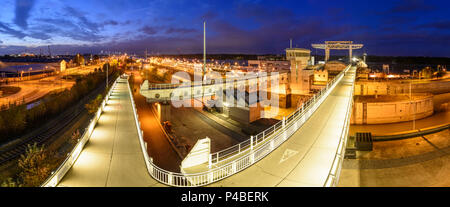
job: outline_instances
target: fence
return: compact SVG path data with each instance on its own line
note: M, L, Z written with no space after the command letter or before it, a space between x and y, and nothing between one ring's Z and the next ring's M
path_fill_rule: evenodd
M143 135L137 113L130 87L128 86L140 142L148 171L153 178L166 185L183 187L186 186L203 186L221 180L245 169L263 158L283 143L305 123L331 92L342 79L345 73L350 69L350 65L331 81L321 90L294 112L273 126L243 142L210 155L209 164L210 170L204 172L188 174L170 172L160 168L154 164L152 158L148 156L146 148L147 144L143 139ZM333 164L326 181L325 186L334 186L337 182L343 156L347 133L348 133L349 115L352 106L351 102L347 107L346 117L344 127L340 137L339 145L334 159ZM215 168L211 165L220 166ZM353 83L351 93L353 94Z
M69 153L67 157L59 167L57 170L53 171L49 178L40 186L42 187L55 187L61 181L64 176L70 169L73 165L81 153L81 152L85 145L88 141L98 120L99 120L100 116L103 111L106 104L113 90L117 83L121 79L118 77L114 82L101 104L101 105L97 111L95 116L90 122L87 129L84 132L81 138L75 146L73 150Z

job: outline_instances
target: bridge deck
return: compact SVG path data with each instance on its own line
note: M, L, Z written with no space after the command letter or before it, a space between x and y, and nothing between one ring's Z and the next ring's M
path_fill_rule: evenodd
M72 186L76 187L80 186L106 187L115 186L160 186L162 185L152 178L148 173L143 156L133 115L133 112L126 82L119 81L113 91L113 92L88 142L77 160L72 167L59 184L59 186Z
M274 186L323 186L330 170L339 142L339 138L342 131L346 114L346 108L348 103L352 100L351 89L351 85L354 80L355 72L355 68L351 68L347 74L307 122L282 145L264 158L250 167L230 177L208 186L263 186L267 187Z
M348 73L306 123L283 144L269 155L252 166L239 173L209 186L322 186L325 182L331 167L339 143L339 139L344 123L347 104L352 100L351 85L355 75L355 68L351 68ZM71 169L59 184L59 186L165 186L156 181L148 174L139 141L126 82L119 82L113 92L88 143Z

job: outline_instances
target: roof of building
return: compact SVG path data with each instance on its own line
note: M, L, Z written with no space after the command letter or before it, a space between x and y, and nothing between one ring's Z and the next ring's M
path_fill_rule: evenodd
M59 63L52 63L50 64L36 64L20 65L16 65L10 66L3 68L0 69L0 71L5 72L14 73L18 73L31 71L35 72L47 70L53 70L59 68Z
M310 53L311 51L311 50L303 48L287 48L286 51L291 51L302 52L306 52Z

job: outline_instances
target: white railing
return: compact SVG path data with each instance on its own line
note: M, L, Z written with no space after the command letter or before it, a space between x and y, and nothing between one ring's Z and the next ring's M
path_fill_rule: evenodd
M350 69L350 65L331 81L321 90L294 112L289 115L289 116L268 129L249 139L236 145L210 155L210 170L204 172L187 174L170 172L160 168L154 164L152 158L148 156L146 144L143 139L143 132L140 127L140 123L135 108L136 108L130 87L129 88L130 98L133 106L133 110L140 142L148 171L151 176L158 181L166 185L183 187L186 186L203 186L221 180L245 169L263 158L283 143L305 123L341 80L346 72ZM341 149L346 139L341 133ZM346 120L343 134L347 133L348 120ZM330 171L331 176L334 180L337 174L331 174L337 171ZM343 154L336 157L335 159L342 159ZM333 167L341 168L334 163ZM343 153L339 148L337 153Z
M351 112L353 108L353 103L354 85L354 81L356 77L356 71L355 73L352 82L351 86L350 97L349 96L350 101L349 101L347 106L344 124L342 131L340 136L339 143L335 156L333 160L333 163L326 180L324 187L333 187L337 186L339 179L340 172L342 167L342 163L345 155L345 151L347 143L347 138L349 130Z
M67 158L63 162L58 168L58 169L52 172L52 173L42 185L41 183L41 187L55 187L62 179L65 175L70 169L76 161L85 145L88 141L94 129L94 128L98 121L110 96L120 77L118 77L114 82L112 86L105 97L96 113L95 118L91 119L90 123L79 140L78 142L70 153L68 153Z
M148 86L148 90L155 90L170 89L174 89L182 87L192 87L207 86L219 84L226 84L227 82L226 80L219 83L204 83L201 81L195 81L191 82L174 84L170 83L149 83ZM230 79L229 83L235 83L243 81L248 81L254 79L262 78L266 78L268 77L267 73L266 75L257 75L249 77L235 77ZM276 77L278 76L273 76Z
M345 72L351 67L349 66L331 81L323 88L311 98L295 111L272 126L247 140L235 145L215 153L211 155L212 164L226 161L232 159L240 154L249 150L253 147L270 139L273 135L285 130L283 125L289 125L292 123L297 123L298 127L297 128L301 127L323 101L323 97L327 97L329 93L333 90L336 85L343 77ZM299 118L302 118L301 124L297 122Z

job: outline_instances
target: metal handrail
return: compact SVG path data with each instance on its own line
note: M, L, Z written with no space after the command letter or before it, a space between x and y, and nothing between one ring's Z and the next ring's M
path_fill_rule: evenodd
M350 95L351 93L350 99L351 99L347 106L346 112L343 129L342 129L338 146L332 165L329 172L325 184L324 182L324 187L333 187L337 186L337 185L339 178L340 171L342 166L341 164L345 154L345 150L347 141L348 131L349 131L350 117L353 104L354 84L354 80L356 76L357 75L354 75L351 88Z
M314 101L315 100L319 99L326 92L320 92L319 98L315 95L311 98L295 111L288 115L285 119L286 120L291 120L295 116L303 116L303 115L312 105ZM266 135L272 135L277 125L282 125L283 121L279 121L271 127L270 127L254 136L255 137L261 137L262 135L262 141L266 140ZM320 91L328 90L332 87L329 85L333 85L333 89L335 84L335 83L340 81L342 79L344 72L345 72L350 68L349 66L331 81L326 85L328 86L324 88ZM221 153L228 151L233 148L243 149L242 146L238 146L245 142L245 141L240 143L220 151L213 154L214 159L215 158ZM225 154L228 156L230 154L229 152ZM232 152L236 154L236 151ZM214 154L218 154L215 157Z
M41 187L55 187L62 179L65 175L70 169L76 161L81 153L82 150L89 139L92 133L94 128L98 121L111 94L117 83L120 79L120 75L114 82L112 86L110 87L108 92L97 111L94 118L90 120L90 123L78 142L72 150L67 156L66 158L59 166L41 185Z
M263 78L268 77L267 73L266 75L260 75L253 77L250 78L246 77L238 77L234 78L230 81L222 81L218 83L204 83L201 81L196 81L184 83L179 83L175 84L169 83L157 83L153 84L149 83L148 88L148 90L154 90L169 89L173 89L181 87L190 87L207 86L226 83L235 82L248 81L254 79Z
M287 140L294 133L310 118L315 111L331 92L344 76L345 72L349 71L350 65L331 81L319 93L315 95L298 109L286 118L260 133L256 135L256 140L252 135L250 142L247 140L238 144L210 155L212 160L214 155L216 162L211 164L216 164L232 160L233 161L224 164L217 168L213 168L205 172L193 173L188 174L171 172L160 168L153 163L153 159L148 154L146 148L146 144L143 139L143 135L135 108L134 100L129 85L128 85L130 97L133 106L133 110L139 137L144 157L149 174L155 179L160 182L172 186L200 186L207 185L225 178L245 169L266 156ZM221 156L225 159L220 160L220 154L225 152L226 156Z

